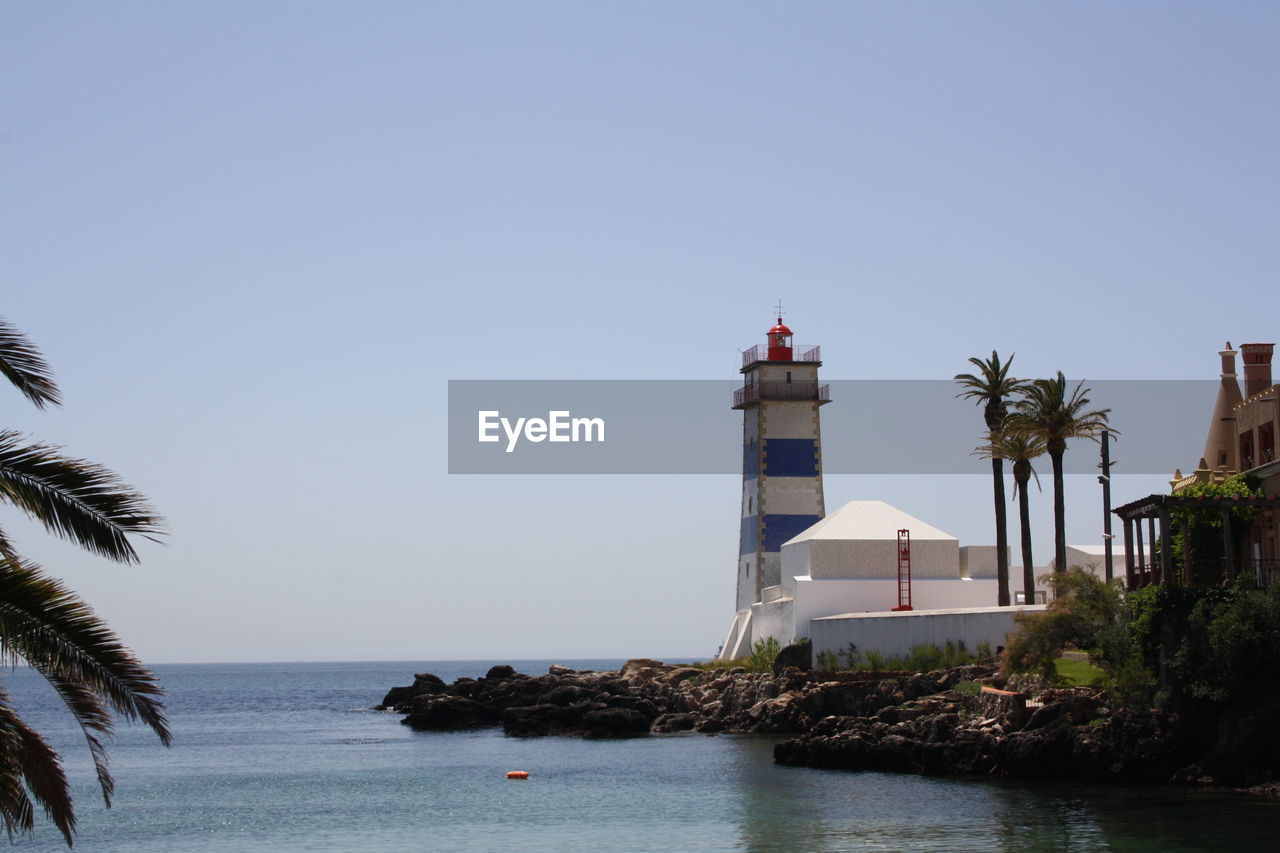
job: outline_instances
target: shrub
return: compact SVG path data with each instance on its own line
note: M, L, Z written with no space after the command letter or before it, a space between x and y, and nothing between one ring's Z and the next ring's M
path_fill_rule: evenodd
M1108 584L1077 566L1062 573L1052 575L1049 579L1055 594L1053 601L1043 613L1019 613L1014 619L1019 628L1010 638L1001 664L1005 674L1035 672L1051 683L1058 679L1055 661L1068 643L1083 649L1097 649L1117 622L1123 603L1119 584Z
M1051 681L1056 675L1053 663L1068 642L1089 650L1092 662L1105 672L1104 686L1118 704L1130 706L1218 706L1253 700L1277 689L1266 675L1280 665L1280 586L1269 592L1258 591L1246 577L1230 587L1152 586L1124 595L1093 578L1074 576L1075 569L1064 576L1057 597L1043 614L1018 617L1020 630L1011 637L1002 664L1006 674L1034 672Z
M750 672L772 673L774 662L782 646L776 638L769 637L763 640L756 641L744 665Z

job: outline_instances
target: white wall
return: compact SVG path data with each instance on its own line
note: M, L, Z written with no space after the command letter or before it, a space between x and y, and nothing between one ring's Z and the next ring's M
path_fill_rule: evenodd
M751 645L771 636L784 646L796 639L794 623L794 600L790 598L783 598L764 603L757 603L752 606L751 629Z
M809 623L815 663L819 654L826 651L843 653L851 642L862 652L874 650L886 656L905 656L913 646L925 644L944 646L946 642L963 640L971 654L981 642L987 642L993 651L1006 644L1006 635L1014 628L1014 615L1019 612L1042 612L1045 606L1036 606L894 613L856 614L818 619Z
M808 540L810 551L810 575L815 578L897 578L897 541L892 539L827 539L815 538ZM959 545L955 539L920 539L911 541L911 577L959 578ZM802 543L782 548L797 547Z
M812 540L803 540L799 543L783 545L780 554L782 583L794 590L794 578L807 576L811 576L811 551L810 544Z
M898 603L896 578L851 579L818 579L802 576L793 579L795 637L807 637L811 620L842 614L888 611ZM995 607L997 599L997 582L993 579L970 579L953 578L912 580L912 604L916 610Z
M995 545L961 546L959 551L960 571L961 576L975 578L997 578L998 549ZM1010 549L1006 547L1006 554L1010 554Z

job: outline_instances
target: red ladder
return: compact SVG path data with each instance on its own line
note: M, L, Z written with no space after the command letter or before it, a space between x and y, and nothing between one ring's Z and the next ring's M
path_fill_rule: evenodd
M892 608L892 611L911 611L911 574L910 535L908 529L899 529L897 549L898 561L898 606Z

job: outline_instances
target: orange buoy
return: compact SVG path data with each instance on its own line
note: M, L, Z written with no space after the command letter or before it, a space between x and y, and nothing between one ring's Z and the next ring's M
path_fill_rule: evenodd
M506 774L506 778L511 779L528 779L530 774L526 771L520 771L510 771Z

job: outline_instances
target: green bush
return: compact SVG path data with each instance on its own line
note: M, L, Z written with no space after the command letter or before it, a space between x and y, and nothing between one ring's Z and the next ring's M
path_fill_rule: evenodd
M1220 705L1253 700L1276 689L1269 675L1280 663L1280 586L1268 592L1258 591L1247 578L1231 586L1203 587L1156 585L1123 595L1094 578L1073 577L1069 571L1055 599L1043 614L1019 617L1020 630L1011 637L1003 663L1006 673L1035 672L1053 681L1057 673L1050 666L1069 642L1090 652L1092 662L1105 672L1104 686L1118 703L1129 706L1161 706Z
M1118 621L1124 605L1119 584L1108 584L1076 565L1062 573L1053 574L1049 579L1054 589L1054 600L1045 611L1038 613L1020 613L1014 618L1019 630L1009 638L1002 664L1005 674L1034 672L1053 684L1060 680L1055 662L1067 644L1090 650L1097 649L1107 638L1110 630Z
M770 637L763 640L756 641L744 665L750 672L765 673L771 673L775 659L781 650L781 645L776 638Z
M860 651L855 644L850 643L844 652L838 653L831 651L820 652L817 657L819 668L825 670L838 670L842 657L845 670L877 673L885 671L916 671L923 672L956 667L974 662L977 658L968 652L964 641L949 641L942 648L934 644L923 644L915 646L904 657L887 656L877 650ZM989 644L986 649L989 657Z

